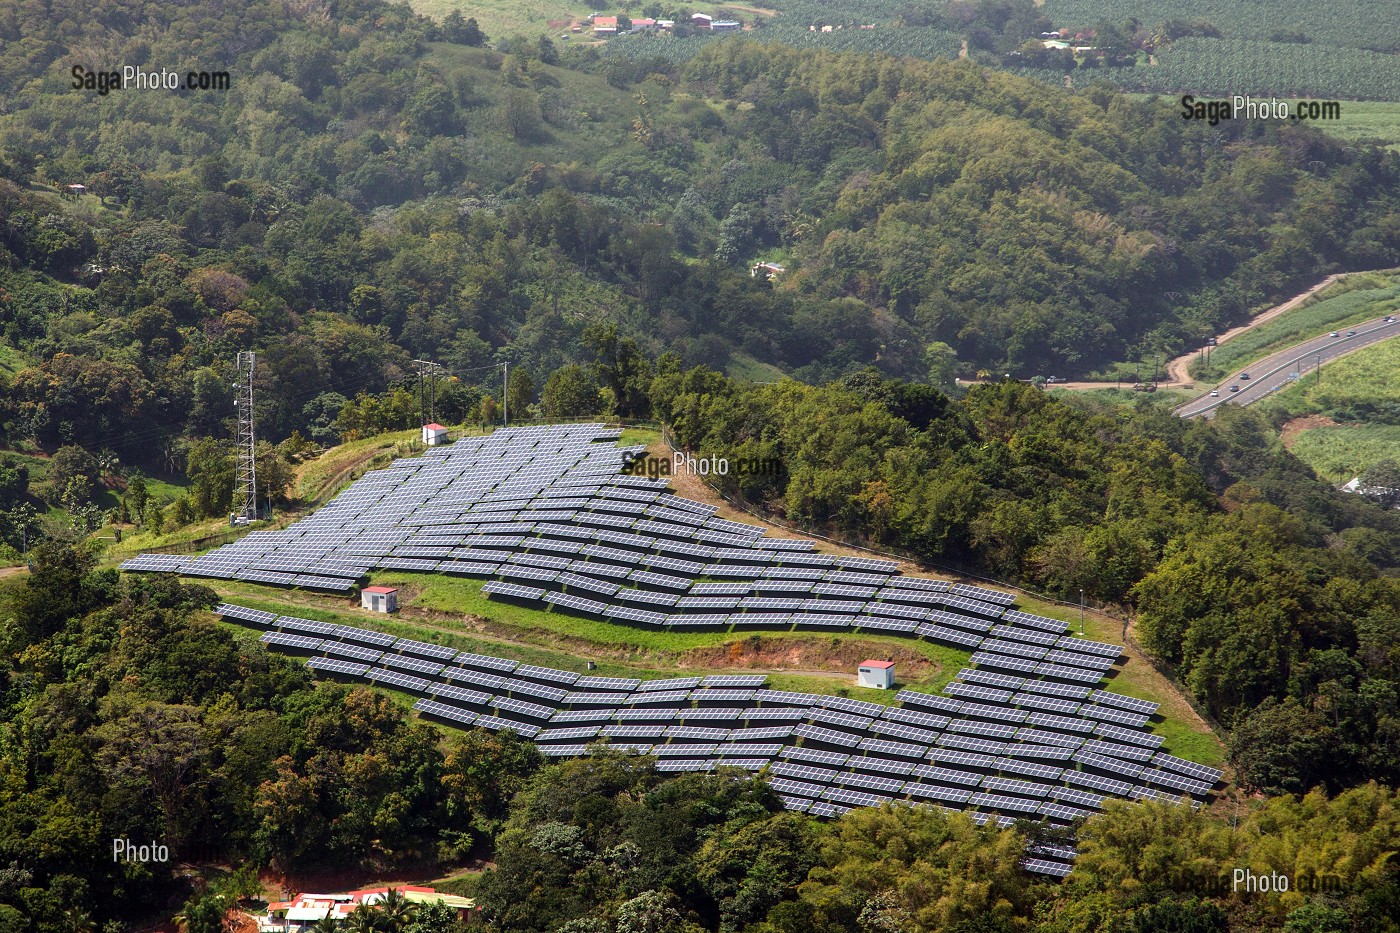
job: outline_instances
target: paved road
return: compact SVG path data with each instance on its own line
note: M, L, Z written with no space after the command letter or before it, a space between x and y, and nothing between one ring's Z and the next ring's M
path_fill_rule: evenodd
M1313 338L1250 364L1244 370L1233 373L1216 386L1220 396L1212 398L1208 393L1177 408L1175 413L1182 417L1212 417L1223 404L1249 405L1288 385L1295 373L1304 373L1348 353L1400 334L1400 316L1394 322L1388 323L1382 318L1343 329L1338 337L1324 336ZM1231 385L1239 385L1239 392L1229 392ZM1251 378L1247 380L1241 378L1241 372L1247 372ZM1346 336L1349 331L1355 331L1355 337Z

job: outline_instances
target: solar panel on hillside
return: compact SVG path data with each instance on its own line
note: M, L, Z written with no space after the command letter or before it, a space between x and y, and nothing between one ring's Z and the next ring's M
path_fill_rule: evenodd
M990 771L994 768L996 760L995 756L960 750L934 747L929 750L928 757L929 761L954 766L956 770Z
M323 642L321 648L328 654L332 654L342 658L347 658L370 664L376 663L383 654L381 650L360 645L332 641L328 639Z
M1134 729L1104 723L1098 725L1093 729L1094 733L1107 739L1120 741L1152 748L1160 748L1164 741L1160 736Z
M651 605L674 606L679 599L680 595L673 593L664 593L642 590L622 588L614 595L614 599Z
M439 662L434 662L415 657L386 653L381 656L378 663L385 667L411 671L431 677L435 677L441 673L445 665Z
M945 686L944 693L952 696L965 697L997 703L1007 703L1012 699L1011 691L999 690L979 685L954 682Z
M1079 711L1078 715L1087 718L1133 728L1142 728L1148 724L1150 717L1146 714L1092 704L1084 704Z
M461 652L455 656L455 663L488 670L500 671L509 673L513 671L519 666L519 662L512 660L487 656L465 652Z
M596 737L601 727L595 725L553 729L544 729L536 735L534 741L538 743L551 742L575 742L581 739L592 739Z
M1001 757L996 760L995 767L997 771L1025 775L1039 778L1046 781L1054 781L1059 780L1065 768L1046 765L1010 757Z
M373 667L367 670L365 675L367 679L402 690L414 693L425 694L429 692L431 681L425 679L404 674L400 672L377 667Z
M319 650L323 640L315 637L279 632L267 632L259 638L262 643L299 651L308 652Z
M1123 650L1120 646L1093 641L1071 635L1064 635L1057 641L1056 646L1062 649L1076 651L1082 653L1095 654L1116 660L1123 654Z
M988 790L1006 794L1013 794L1025 797L1043 799L1047 796L1050 788L1045 784L1017 779L994 776L989 776L983 780L982 786Z
M1157 752L1151 759L1152 764L1159 768L1175 771L1201 781L1210 783L1212 786L1222 778L1222 772L1163 752Z
M1062 878L1068 876L1072 869L1071 865L1063 862L1041 859L1025 859L1022 864L1029 872Z
M1101 775L1085 772L1066 770L1062 777L1065 782L1091 788L1109 794L1121 797L1127 797L1133 785L1124 781L1112 779Z
M895 697L897 701L907 706L911 705L924 709L934 710L951 715L957 715L961 713L964 703L960 700L907 690L900 690Z
M1209 783L1193 779L1161 769L1147 768L1139 776L1139 780L1145 783L1187 793L1199 797L1208 796L1213 786L1214 782Z
M929 730L936 731L946 728L950 721L948 717L916 709L911 709L896 707L889 707L882 714L882 719L892 722L911 725Z
M459 687L447 684L435 683L431 685L429 692L431 696L448 698L457 702L472 705L486 705L490 698L488 694L482 692Z
M451 705L427 699L420 699L414 704L413 709L421 713L452 721L456 725L463 727L475 724L479 717L476 713Z
M369 668L369 664L352 662L338 659L317 657L312 657L306 662L306 666L318 671L325 671L347 677L363 677Z
M1033 644L1049 649L1054 649L1060 639L1057 635L1043 631L1005 624L994 624L990 630L991 636L1000 639L1005 639Z
M336 626L327 623L287 616L278 616L275 623L279 629L304 635L327 636L335 637Z
M1149 716L1154 715L1159 707L1158 703L1127 696L1103 690L1094 690L1091 696L1095 703L1145 714Z
M494 731L513 731L525 738L533 738L542 730L539 726L503 717L479 716L474 725Z
M443 670L440 676L447 680L479 686L494 692L505 690L506 679L500 676L463 668L449 666Z
M1068 623L1063 621L1014 610L1007 609L1001 617L1004 621L1029 628L1058 633L1064 633L1068 628Z
M956 645L963 648L976 649L983 641L984 637L945 626L925 623L918 626L916 630L918 635L943 643Z

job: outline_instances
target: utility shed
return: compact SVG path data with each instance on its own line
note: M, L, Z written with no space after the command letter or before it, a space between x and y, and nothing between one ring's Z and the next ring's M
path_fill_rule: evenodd
M398 608L396 588L381 586L366 587L361 591L362 607L371 611L389 613L396 612Z
M879 660L865 660L858 666L858 686L882 689L891 689L894 685L895 666L893 661Z
M427 446L437 446L448 443L448 428L434 422L423 425L422 430L422 442Z

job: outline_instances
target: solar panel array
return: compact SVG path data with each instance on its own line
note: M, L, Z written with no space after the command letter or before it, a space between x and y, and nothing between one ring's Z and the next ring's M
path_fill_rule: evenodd
M943 696L901 693L897 708L849 709L824 698L762 690L761 678L640 683L551 672L362 630L225 606L227 617L266 629L269 648L312 655L316 670L425 693L424 711L459 724L573 737L542 740L559 754L602 736L644 751L682 739L717 743L714 756L693 759L667 750L667 768L702 769L727 761L769 761L758 749L807 750L833 744L858 751L862 769L914 766L913 758L961 773L995 772L1009 780L1057 780L1062 797L1044 797L1039 815L1064 821L1083 808L1089 786L1126 784L1126 796L1206 792L1216 772L1163 754L1157 737L1145 729L1156 705L1102 690L1122 649L1069 635L1064 622L1016 610L1010 595L974 586L900 576L893 561L818 554L809 541L769 538L762 529L718 518L713 507L667 493L664 483L621 473L617 434L595 424L510 429L434 449L368 474L316 513L283 531L259 531L197 558L142 554L122 567L347 592L373 569L417 570L481 578L488 597L645 627L725 631L776 628L893 633L940 642L972 652L970 662ZM904 776L906 785L896 797L962 807L999 820L1027 814L1021 798L989 786L960 799L960 791ZM840 812L861 797L827 795L784 794L790 805L821 816ZM663 722L692 732L651 735ZM858 794L893 793L883 783Z
M303 655L317 675L365 681L415 694L417 712L452 726L510 730L535 742L549 758L584 756L594 741L655 756L663 772L711 771L720 766L767 772L787 807L820 816L835 816L853 807L898 802L967 811L978 822L1043 819L1063 826L1099 808L1105 796L1205 799L1221 772L1159 751L1161 740L1141 726L1127 727L1093 718L1108 709L1142 716L1151 704L1103 691L1057 685L1081 693L1070 700L1032 689L1025 678L967 668L939 695L900 691L891 707L853 699L768 689L762 675L727 674L656 680L581 675L372 632L224 604L215 609L222 617L265 629L262 640L271 650ZM1026 867L1055 876L1067 874L1073 849L1031 852ZM1054 715L1037 712L1043 705L1069 702Z
M488 597L645 627L725 631L782 628L903 634L973 651L975 667L1048 682L1098 687L1120 656L1120 648L1066 635L1066 623L1013 609L1013 596L981 587L902 577L893 561L817 554L809 541L770 538L760 528L718 518L713 507L672 495L662 482L620 473L624 450L613 446L618 434L597 424L509 428L486 437L466 438L369 473L319 511L283 531L258 531L202 556L143 555L126 562L123 569L169 572L348 592L373 569L417 570L482 578ZM1100 712L1103 720L1126 726L1141 724L1143 711L1108 702Z

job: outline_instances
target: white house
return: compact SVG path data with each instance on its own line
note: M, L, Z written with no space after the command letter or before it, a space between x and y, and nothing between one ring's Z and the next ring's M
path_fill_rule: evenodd
M738 21L720 20L715 20L710 23L711 31L718 32L737 31L742 28L742 24Z
M398 608L396 588L381 586L368 586L361 591L362 603L362 608L376 612L389 613L396 612Z
M434 422L426 424L422 428L422 441L425 446L438 446L448 443L448 428Z
M894 662L882 660L865 660L858 666L858 686L882 689L890 689L894 686L895 666Z

